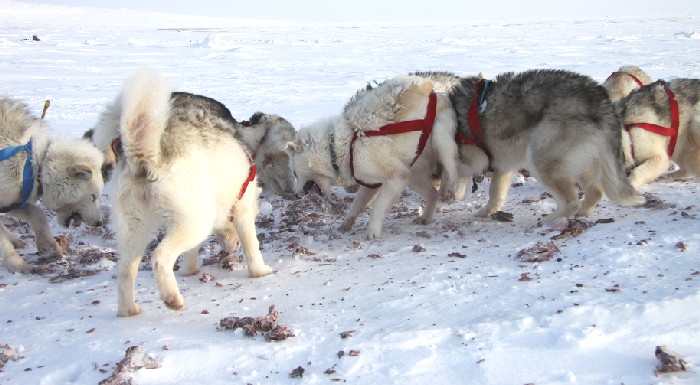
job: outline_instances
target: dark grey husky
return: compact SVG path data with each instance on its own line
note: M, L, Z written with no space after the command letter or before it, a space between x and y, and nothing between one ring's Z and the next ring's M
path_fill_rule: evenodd
M605 193L611 200L623 205L638 205L644 203L644 198L638 195L625 176L624 159L621 144L621 124L605 89L591 78L571 72L559 70L531 70L517 74L504 72L493 81L475 78L465 78L449 92L456 112L462 165L472 173L480 173L488 169L493 170L488 203L477 215L487 217L501 209L504 204L513 171L525 167L543 184L556 201L557 209L542 219L546 222L562 217L583 216L588 215ZM583 188L585 196L581 203L578 198L577 184Z

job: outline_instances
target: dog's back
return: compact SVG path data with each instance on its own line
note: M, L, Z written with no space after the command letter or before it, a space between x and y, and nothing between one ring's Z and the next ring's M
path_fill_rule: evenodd
M38 130L39 120L32 115L27 105L21 101L9 98L0 98L0 149L3 148L20 144L24 144L28 141L32 134Z

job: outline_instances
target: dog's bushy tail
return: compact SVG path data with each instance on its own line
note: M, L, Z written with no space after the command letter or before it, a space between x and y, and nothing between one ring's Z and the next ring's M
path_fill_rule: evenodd
M618 204L625 206L637 206L645 203L645 198L637 193L636 189L631 185L628 178L625 173L625 160L621 142L622 126L619 120L615 117L610 125L617 128L610 131L611 138L606 141L607 147L604 149L602 158L602 183L605 193L609 199Z
M136 176L146 177L149 181L158 179L157 172L161 154L161 137L167 124L170 112L170 104L171 92L166 78L152 69L145 68L137 71L128 78L122 91L122 111L120 123L120 132L122 144L128 166Z

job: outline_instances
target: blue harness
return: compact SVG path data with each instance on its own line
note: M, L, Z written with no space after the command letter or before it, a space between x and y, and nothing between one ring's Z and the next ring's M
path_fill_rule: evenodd
M7 212L19 209L23 209L29 206L27 202L33 189L34 177L33 169L31 164L32 152L32 139L25 145L11 147L0 150L0 161L6 160L23 150L25 150L27 154L25 165L23 171L23 178L21 194L21 201L18 203L12 204L8 206L0 208L0 213L7 213Z

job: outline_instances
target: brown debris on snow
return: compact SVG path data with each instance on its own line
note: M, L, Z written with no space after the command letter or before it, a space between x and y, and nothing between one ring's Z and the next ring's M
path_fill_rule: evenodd
M0 345L0 348L2 348L2 352L0 356L0 373L6 363L10 361L17 361L25 357L18 355L14 348L11 346L6 344L4 345Z
M340 335L341 338L346 339L346 338L354 336L357 331L355 330L349 330L347 331L341 332Z
M514 218L514 214L501 211L496 211L498 212L491 214L491 219L495 220L499 222L512 222Z
M552 240L557 240L565 238L569 236L575 237L579 235L594 225L593 223L582 219L574 218L576 219L570 219L568 220L566 228L561 231L560 234L551 237Z
M162 364L162 363L144 352L139 346L131 346L126 350L125 357L117 365L110 377L99 382L99 385L128 385L132 384L132 378L126 374L143 368L148 369L152 369L159 368Z
M515 257L524 262L543 262L548 260L552 258L554 254L558 253L560 251L556 244L552 241L546 243L538 241L536 245L530 248L519 250Z
M275 305L270 305L267 316L251 317L226 317L220 320L219 325L219 330L235 330L242 327L246 336L253 337L259 332L264 332L266 340L271 341L281 341L294 336L293 332L287 329L286 325L277 323L279 316L279 312L275 309Z
M298 366L298 367L294 369L289 373L289 377L292 378L302 378L305 371L305 370L302 366Z
M659 361L656 367L655 374L657 375L669 373L690 371L690 367L688 363L676 353L667 350L666 346L657 346L655 350L655 355Z

